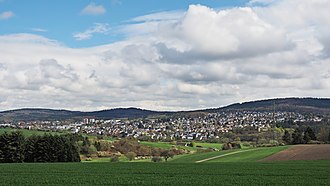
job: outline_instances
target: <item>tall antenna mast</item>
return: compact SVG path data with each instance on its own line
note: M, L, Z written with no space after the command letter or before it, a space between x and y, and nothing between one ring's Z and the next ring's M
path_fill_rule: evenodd
M275 99L273 102L273 128L275 128Z

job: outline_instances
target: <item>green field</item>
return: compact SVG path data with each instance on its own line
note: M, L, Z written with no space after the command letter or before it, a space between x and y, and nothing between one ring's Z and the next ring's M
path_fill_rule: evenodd
M187 154L181 155L174 157L174 159L169 161L175 163L195 163L197 161L212 157L220 155L229 153L234 151L236 150L229 150L227 151L219 151L204 153L199 153Z
M20 129L4 128L0 128L0 135L6 132L9 133L13 131L18 131L22 132L24 136L28 137L32 135L42 135L46 133L49 134L56 134L61 135L59 134L64 134L66 133L54 132L50 132L42 131L34 130Z
M32 163L10 164L0 164L0 185L109 185L291 185L330 185L330 160L310 161L263 162L257 161L287 148L289 146L280 146L278 147L271 147L240 149L202 153L196 152L197 147L183 147L192 150L190 154L178 155L166 162L156 163L150 163L151 159L128 162L127 158L122 156L119 163L111 163L109 158L96 158L92 161L87 163ZM171 148L172 144L163 142L141 142L141 144L160 148ZM214 148L221 147L221 144L201 143L195 144L207 148ZM35 134L45 134L41 131L36 131L22 130L23 134L27 136ZM6 129L0 129L0 133L6 132Z
M206 162L254 162L260 160L278 152L284 150L288 148L287 146L280 146L278 147L266 147L248 150L246 150L236 154L233 154L219 158L208 161Z
M295 161L297 162L255 163L249 162L239 163L235 162L225 163L203 163L199 164L187 163L93 163L70 163L10 164L0 164L0 185L129 185L225 185L328 185L330 182L330 161Z
M273 147L250 149L245 149L241 150L241 149L234 150L218 151L206 153L197 153L181 155L174 158L171 162L180 163L195 163L196 161L200 161L205 159L212 158L217 156L222 156L223 157L221 157L204 162L255 162L266 157L285 149L289 147L285 146L281 146L279 147ZM227 156L223 156L221 155L225 155Z
M143 145L157 148L170 149L173 145L169 143L163 142L153 142L141 141L140 144Z
M202 146L204 148L209 148L222 149L223 144L217 143L207 143L199 142L195 142L196 146Z
M167 142L151 142L141 141L140 144L147 146L159 148L168 149L173 148L171 147L176 146L178 148L184 149L192 151L195 151L199 148L195 147L184 146L174 145ZM210 148L221 149L223 145L224 144L214 143L208 143L196 142L195 144L196 146L200 146L204 148Z
M34 130L22 129L4 128L0 128L0 135L6 132L9 133L13 131L18 131L22 132L25 137L28 137L32 135L44 135L45 133L47 134L58 135L67 134L70 132L64 132L66 131L61 132L47 131L42 131ZM90 139L97 139L97 136L95 135L82 134L83 136L87 136ZM112 137L108 136L103 136L102 137L104 140L113 141L115 140Z

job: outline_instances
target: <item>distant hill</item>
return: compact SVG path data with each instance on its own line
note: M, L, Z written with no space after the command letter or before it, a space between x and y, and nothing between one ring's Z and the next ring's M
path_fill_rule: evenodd
M105 119L124 118L143 118L152 116L157 115L167 114L171 112L163 112L147 110L136 108L118 108L116 109L106 110L90 112L83 112L83 114L81 115L93 117L100 119Z
M42 109L37 109L33 108L33 109L29 108L26 108L22 109L12 110L1 112L0 113L0 122L9 121L33 121L40 120L38 121L55 120L62 120L73 119L78 117L81 116L81 112L75 111L62 110Z
M139 118L143 118L162 115L173 116L188 116L192 117L197 116L202 116L208 113L217 112L249 111L258 111L262 112L267 111L273 111L275 103L275 111L287 111L303 113L309 113L330 115L330 99L326 98L281 98L277 99L262 100L242 103L238 103L223 107L213 109L209 109L192 111L168 112L163 112L139 109L140 108L121 108L90 112L86 112L63 110L41 109L28 109L30 108L13 110L0 112L0 122L11 121L18 121L55 120L81 120L85 117L90 117L100 119L131 118L129 119Z
M233 104L225 107L214 109L210 109L206 110L207 112L216 111L261 111L259 112L268 111L273 111L274 107L276 111L286 111L304 113L325 114L330 115L330 99L326 98L277 98L279 99L274 99L262 100L240 103Z
M146 110L135 108L120 108L107 110L88 112L73 111L65 110L41 109L34 109L26 108L24 109L20 109L0 112L0 123L6 121L35 121L37 120L42 121L51 120L49 121L64 120L80 120L83 118L87 117L99 119L107 119L124 118L128 118L132 119L137 118L143 118L155 115L160 115L165 114L171 112L162 112Z

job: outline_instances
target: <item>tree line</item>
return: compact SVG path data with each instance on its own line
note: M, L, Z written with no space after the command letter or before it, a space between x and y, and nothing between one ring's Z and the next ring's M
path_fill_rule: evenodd
M77 145L77 139L73 136L69 134L67 135L56 135L46 134L39 136L33 135L29 137L25 137L20 131L15 131L10 133L5 133L0 136L0 163L11 163L34 162L80 162L79 149Z
M326 143L330 141L330 132L325 128L321 128L318 134L316 135L314 131L311 127L308 126L304 131L302 128L297 128L291 133L287 130L286 129L282 138L285 143L290 144L298 144L317 143Z

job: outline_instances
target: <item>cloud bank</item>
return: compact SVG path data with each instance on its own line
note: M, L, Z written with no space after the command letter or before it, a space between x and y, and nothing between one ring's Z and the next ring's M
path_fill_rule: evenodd
M0 35L0 108L5 109L24 107L39 107L62 108L80 110L92 110L119 107L139 107L156 110L179 110L217 107L236 102L275 97L327 97L330 90L330 38L328 32L330 25L329 16L330 2L322 0L282 0L274 2L265 0L267 5L253 5L257 0L245 7L217 10L199 5L191 5L186 12L167 12L139 17L121 28L127 39L107 45L77 49L65 46L56 41L36 35L22 34ZM88 31L86 37L81 35L77 39L89 39ZM162 20L159 15L167 15Z

